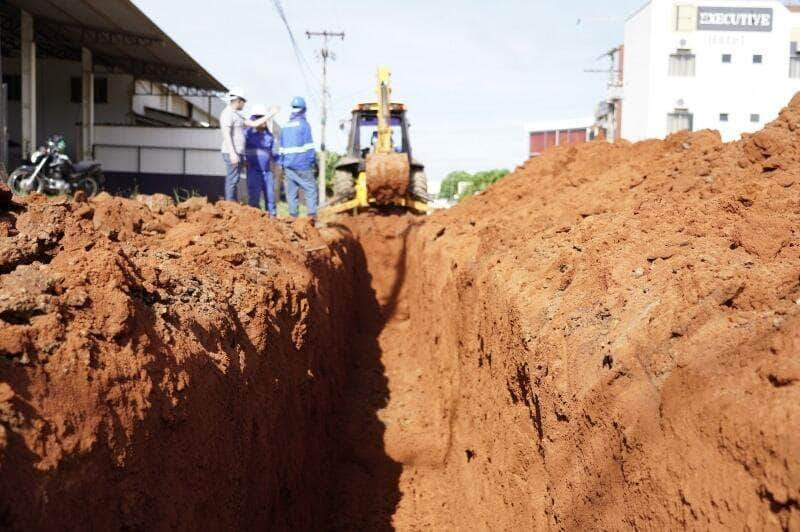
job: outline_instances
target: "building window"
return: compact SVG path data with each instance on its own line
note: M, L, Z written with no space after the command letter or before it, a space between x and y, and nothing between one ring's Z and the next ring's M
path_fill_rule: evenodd
M730 54L722 54L722 63L728 63L728 64L732 62L732 55Z
M695 55L689 50L678 50L677 52L670 55L669 66L669 76L681 76L690 77L695 75Z
M108 79L104 77L94 77L94 104L104 104L108 103ZM71 94L70 101L73 103L82 103L82 77L73 77L70 79L71 89Z
M719 117L719 121L722 122L728 122L729 120L729 114L727 113L720 113Z
M790 61L789 76L792 78L800 78L800 56L791 56Z
M94 77L94 104L108 104L108 78L102 77Z
M753 65L754 64L762 64L763 62L763 56L760 54L754 54L752 58Z
M21 94L22 90L21 85L21 75L15 75L11 74L9 75L3 75L2 78L3 83L7 85L7 95L8 101L21 101Z
M696 26L696 18L697 8L693 5L676 5L674 13L675 18L674 31L693 31Z
M760 114L757 114L755 113L750 115L750 121L754 123L756 123L760 122Z
M667 133L669 134L684 130L692 131L693 127L693 114L684 109L676 109L675 111L667 114Z

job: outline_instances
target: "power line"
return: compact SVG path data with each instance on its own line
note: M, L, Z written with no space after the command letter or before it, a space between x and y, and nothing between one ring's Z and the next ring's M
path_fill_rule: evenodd
M272 0L274 6L287 31L297 63L301 73L307 92L313 96L321 106L321 98L310 82L306 70L310 73L314 80L318 82L314 73L304 56L295 38L282 6L280 0Z
M319 97L316 92L311 83L310 84L304 66L313 77L314 73L301 51L295 37L284 11L280 0L273 0L273 4L287 31L295 57L302 75L307 91L319 100Z

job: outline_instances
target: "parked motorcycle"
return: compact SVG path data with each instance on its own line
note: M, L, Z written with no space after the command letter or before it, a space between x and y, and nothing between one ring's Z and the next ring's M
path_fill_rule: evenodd
M67 145L62 135L54 135L47 139L46 143L32 154L30 160L31 164L20 166L11 173L8 180L8 186L16 195L25 195L35 192L51 195L62 194L73 194L79 190L83 190L88 197L96 195L100 191L100 186L105 180L100 163L95 161L83 161L73 164L71 160L64 152Z

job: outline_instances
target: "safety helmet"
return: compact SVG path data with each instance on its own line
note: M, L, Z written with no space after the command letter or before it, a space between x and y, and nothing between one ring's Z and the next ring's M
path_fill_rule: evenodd
M292 98L291 105L291 107L297 109L306 109L306 103L304 98L299 96Z
M247 100L245 92L242 88L237 86L230 89L229 94L228 92L227 98L228 102L232 102L236 99L240 99L245 101Z
M267 109L265 105L261 104L258 104L253 107L251 114L253 116L265 116L267 113Z
M50 149L60 153L65 151L67 146L66 142L63 136L58 134L55 134L48 138L47 143Z

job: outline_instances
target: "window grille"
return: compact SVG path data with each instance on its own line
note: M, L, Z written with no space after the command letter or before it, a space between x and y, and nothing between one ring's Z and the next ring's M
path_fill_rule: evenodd
M791 56L789 64L789 76L792 78L800 78L800 56Z
M677 110L671 113L668 113L667 118L667 133L669 134L684 130L692 131L693 127L693 114L685 110Z
M669 66L669 76L679 76L688 77L695 76L695 55L688 50L680 50L670 55Z

